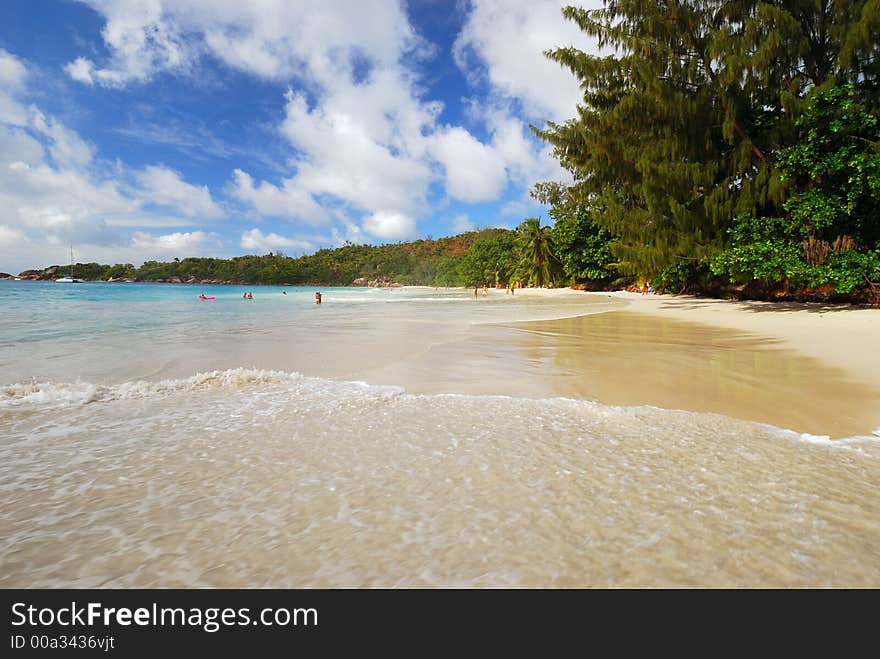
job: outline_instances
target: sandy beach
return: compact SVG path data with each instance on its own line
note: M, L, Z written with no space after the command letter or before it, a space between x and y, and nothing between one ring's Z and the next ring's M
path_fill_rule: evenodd
M737 303L562 290L491 290L476 297L465 289L322 289L324 303L314 305L314 289L260 290L245 304L238 289L207 288L218 300L205 306L186 285L91 284L78 294L48 283L6 282L7 299L28 299L2 319L7 343L0 346L0 488L3 497L0 587L489 587L878 586L880 578L877 478L880 395L866 345L878 316L874 310L784 309L759 314Z
M828 305L816 303L803 303L747 301L733 301L697 298L692 296L648 295L619 291L611 293L583 293L595 297L611 297L625 302L628 311L705 324L749 333L778 341L780 346L794 349L818 359L830 366L844 368L866 385L880 388L880 310L849 305Z
M650 405L658 408L717 413L807 433L838 438L873 434L880 424L880 352L869 348L880 334L880 311L842 306L782 305L626 293L588 293L566 289L517 289L515 297L570 303L557 308L560 318L477 324L458 339L433 343L428 350L402 361L390 360L380 368L364 370L357 375L370 383L401 386L415 393L460 393L537 398L563 397L626 406ZM490 290L488 302L509 296L504 290ZM595 303L582 306L577 301Z

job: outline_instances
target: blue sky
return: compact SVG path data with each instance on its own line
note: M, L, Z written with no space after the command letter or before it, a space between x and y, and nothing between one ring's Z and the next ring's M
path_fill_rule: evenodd
M278 251L296 255L349 241L375 243L454 234L475 227L516 225L523 217L547 215L527 194L536 181L567 179L546 146L533 138L527 125L572 118L580 94L574 77L541 55L543 49L569 44L592 51L589 40L562 17L556 0L421 0L397 3L385 0L4 0L0 36L0 270L12 272L66 261L71 243L77 260L115 263L190 256L221 256Z

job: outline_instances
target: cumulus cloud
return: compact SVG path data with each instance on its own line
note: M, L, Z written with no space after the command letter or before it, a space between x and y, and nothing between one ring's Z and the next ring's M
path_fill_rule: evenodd
M106 20L101 34L110 56L97 64L80 55L66 66L67 74L85 84L116 86L147 81L159 74L187 72L208 56L256 77L295 85L285 98L284 117L277 130L292 148L288 175L276 181L255 180L243 167L235 168L227 193L257 215L278 217L315 226L333 224L336 212L364 218L362 230L376 237L415 231L414 219L428 213L431 187L440 179L449 198L474 203L496 200L511 184L527 187L540 178L559 178L559 170L548 149L534 140L523 121L508 108L518 99L529 118L563 119L573 115L580 92L572 76L540 54L546 48L571 43L584 44L583 34L561 18L561 2L550 0L475 0L454 47L460 65L476 63L484 70L494 96L508 101L503 110L480 111L489 139L481 142L463 126L438 126L442 104L426 98L413 63L431 55L431 47L413 30L402 2L364 3L359 0L300 0L293 11L288 0L217 1L181 0L83 0Z
M20 89L24 84L26 73L26 68L22 62L16 57L4 49L0 48L0 87L8 89Z
M70 77L75 80L86 84L90 86L94 84L94 79L93 74L94 64L88 59L83 57L79 57L67 64L64 68Z
M146 199L157 204L173 207L186 216L213 219L224 215L222 208L214 202L207 186L197 186L184 182L179 173L168 168L160 166L148 166L136 176L143 190Z
M564 0L473 0L472 9L455 44L454 51L459 66L465 71L484 70L489 84L495 93L507 98L520 100L529 119L541 123L547 120L562 121L576 115L576 105L582 98L582 92L571 72L542 56L545 50L572 45L586 51L596 52L596 44L579 30L575 24L562 18L561 8L571 3ZM587 8L598 8L602 6L601 0L584 0L575 4Z
M120 86L133 81L143 82L148 80L158 71L184 71L191 65L198 53L198 49L193 47L179 23L168 19L168 14L160 0L121 0L108 2L101 0L85 0L96 11L105 15L106 22L101 35L112 57L107 66L99 67L85 57L77 57L65 67L66 72L75 80L91 85L96 83L103 86ZM212 10L207 4L196 1L192 4L200 5L206 13ZM185 3L181 2L180 10L186 11Z
M49 152L55 164L61 167L84 167L92 160L94 153L94 147L84 140L76 133L50 117L46 117L38 108L32 106L30 126L49 140Z
M452 231L457 234L476 230L476 225L472 222L466 214L459 214L452 221Z
M241 236L240 246L244 249L251 250L262 253L269 251L275 251L282 248L287 249L291 248L305 250L311 250L315 246L309 241L284 237L276 233L272 233L264 234L259 228L254 228L248 231L244 231Z
M284 179L280 187L264 181L255 185L252 176L240 169L234 169L233 180L230 187L230 195L254 209L261 215L300 220L308 224L325 224L330 218L328 212L318 204L308 192L298 187L293 178Z
M0 225L0 247L13 247L20 246L22 243L27 242L27 238L23 231L16 228L2 225Z
M179 225L173 214L197 217L218 217L222 214L206 188L185 183L177 173L158 165L133 172L120 163L112 164L97 160L95 148L77 133L33 104L27 104L27 69L22 61L3 51L0 55L0 75L11 84L0 91L0 253L0 262L4 269L21 269L44 263L59 263L58 255L74 243L86 259L95 260L100 255L108 260L154 258L169 251L201 248L206 245L206 234L200 231L153 236L142 231L129 235L118 228ZM147 208L154 204L166 206L166 213L156 217ZM15 112L2 112L11 107Z
M473 202L489 201L498 197L507 182L505 164L499 153L489 145L483 144L461 127L449 127L434 136L432 143L432 154L444 166L446 173L446 190L449 195L462 201Z
M402 99L403 106L394 107L392 97L370 99L378 103L379 113L367 100L361 105L353 89L347 88L340 94L330 92L319 107L309 108L303 95L288 94L286 117L280 131L302 155L296 162L297 174L290 184L293 188L311 195L328 195L356 208L371 211L412 212L424 205L427 186L431 177L430 167L409 150L410 144L415 143L417 149L424 145L418 130L429 118L427 113L418 109L418 103L413 99ZM392 112L423 114L422 118L413 118L411 132L407 133L394 121ZM366 95L372 95L372 90L366 89Z
M222 218L232 205L240 204L250 221L271 217L322 229L336 241L394 240L418 235L417 220L431 214L431 206L454 200L477 204L517 195L528 205L528 190L535 181L565 177L549 150L529 133L527 123L572 117L581 93L572 75L544 58L542 50L570 43L589 50L583 34L561 17L559 0L473 0L454 46L455 57L466 74L477 68L486 74L474 83L473 120L480 132L470 126L440 124L442 104L427 96L418 65L436 54L411 25L403 2L364 3L360 0L300 0L293 8L288 0L82 0L103 18L102 36L107 56L74 54L64 69L72 79L95 88L139 85L164 74L189 75L207 57L235 70L291 88L280 100L282 117L275 128L289 151L288 167L270 181L256 174L254 161L234 168L224 192L228 201L221 205L208 188L186 182L182 174L159 164L137 171L127 170L115 180L97 175L95 148L62 125L23 106L15 96L27 81L27 69L13 56L0 49L0 119L8 124L3 140L18 161L45 178L66 176L78 181L69 194L75 198L91 195L89 204L57 204L60 215L86 218L103 228L179 226L201 218ZM244 249L276 249L295 239L251 229L240 235ZM157 250L161 243L140 236L138 246ZM28 131L39 133L39 139L28 142Z
M17 57L0 47L0 122L16 125L23 125L27 123L27 109L14 97L23 90L27 76L26 67Z
M301 0L294 4L286 0L216 0L209 3L201 0L82 0L106 19L101 35L112 56L102 67L80 57L68 64L67 72L76 79L111 86L148 80L159 72L179 72L188 70L206 53L233 68L265 78L281 79L299 75L304 71L319 81L326 81L342 68L352 69L357 58L365 58L384 66L397 61L402 50L418 51L422 45L406 18L405 10L399 2L363 2L359 0Z
M29 135L26 131L19 127L0 123L0 145L4 151L0 157L0 161L9 166L15 165L32 167L42 162L44 155L44 150L41 143Z
M376 237L388 240L401 240L414 237L416 230L416 221L412 218L400 213L379 212L371 215L365 218L363 224L363 229L368 233Z
M131 247L152 253L185 255L190 255L197 252L207 241L214 238L211 234L200 231L171 233L167 234L153 235L138 231L131 235Z

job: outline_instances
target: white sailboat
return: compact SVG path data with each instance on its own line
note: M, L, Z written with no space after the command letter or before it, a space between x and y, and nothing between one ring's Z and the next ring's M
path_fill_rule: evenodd
M73 277L73 256L72 245L70 251L70 270L68 274L59 278L54 281L57 283L82 283L82 280Z

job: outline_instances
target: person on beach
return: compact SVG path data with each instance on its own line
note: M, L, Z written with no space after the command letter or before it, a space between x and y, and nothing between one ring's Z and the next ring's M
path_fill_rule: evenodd
M316 292L315 295L315 303L319 305L322 303L322 296L320 292Z
M474 288L474 296L476 300L478 297L478 288L476 285Z

